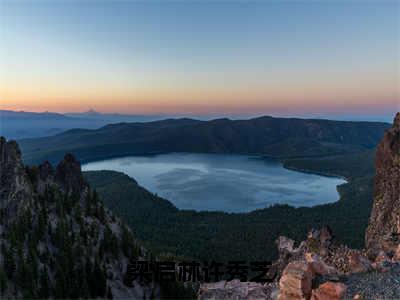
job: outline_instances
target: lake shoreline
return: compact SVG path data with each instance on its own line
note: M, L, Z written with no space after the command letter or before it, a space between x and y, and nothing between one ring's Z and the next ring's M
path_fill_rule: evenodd
M161 155L172 154L200 154L223 155L239 155L248 156L262 161L267 159L268 160L274 160L282 164L285 169L293 171L297 171L303 173L317 175L334 178L343 179L348 183L352 178L330 172L326 172L292 166L288 166L287 162L293 159L302 158L314 158L316 159L326 157L330 157L330 155L319 156L299 157L279 157L267 156L260 154L233 153L219 153L197 152L160 152L162 151L150 153L148 152L141 153L114 155L102 155L95 158L81 159L81 164L84 165L90 163L97 162L105 160L122 158L129 157L149 157Z
M83 164L83 170L111 170L124 173L137 181L148 190L158 194L167 199L171 199L177 208L185 210L208 211L222 211L230 213L245 213L264 208L277 204L284 204L294 207L310 207L339 201L341 197L337 186L348 183L343 177L328 175L285 167L282 161L257 155L193 153L155 153L144 155L132 155L105 159Z
M352 180L351 179L346 177L346 176L341 175L329 172L326 172L313 170L295 167L293 166L288 166L284 163L287 161L282 161L282 164L285 169L289 170L296 171L309 174L313 174L328 177L342 179L346 181L346 183L350 183L348 182Z

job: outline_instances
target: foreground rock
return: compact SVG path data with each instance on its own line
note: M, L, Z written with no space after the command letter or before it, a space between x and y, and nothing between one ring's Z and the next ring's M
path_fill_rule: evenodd
M324 276L329 275L337 275L338 273L337 269L333 267L328 265L323 259L322 257L316 254L310 253L306 253L305 256L307 262L310 266L314 274L316 274Z
M346 285L342 283L331 282L327 282L325 283L320 285L317 289L313 290L311 298L311 300L339 300L344 298L346 293L346 289L347 289Z
M239 300L246 299L250 300L265 299L271 299L276 292L277 286L273 284L264 284L252 282L242 282L238 279L230 281L222 281L215 283L203 284L200 288L198 294L198 299L205 300L207 299L212 300L226 299L227 300L232 299Z
M366 233L366 247L369 251L369 255L373 258L382 250L389 254L393 254L400 243L400 113L397 113L392 128L386 131L383 139L378 146L376 154L376 170L373 207L368 227Z
M289 263L285 269L279 282L280 291L278 299L280 300L291 299L309 299L312 289L313 272L311 267L309 263L300 261L296 262Z

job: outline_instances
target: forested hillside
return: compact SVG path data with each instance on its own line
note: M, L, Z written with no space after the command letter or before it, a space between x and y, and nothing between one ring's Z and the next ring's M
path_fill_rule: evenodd
M25 163L37 163L44 160L55 161L60 160L66 151L74 153L82 162L119 156L168 152L227 153L264 155L281 158L294 157L335 155L358 152L375 147L389 124L374 122L352 122L306 119L275 118L267 116L248 120L238 120L220 119L209 121L203 121L188 119L173 119L144 123L127 123L111 124L96 130L86 130L78 129L70 130L56 136L34 139L20 140Z
M367 224L372 202L372 180L374 169L371 160L374 153L366 153L358 156L348 155L339 156L323 160L296 160L292 166L301 164L302 168L326 173L330 172L349 178L350 182L339 187L340 201L330 204L321 205L309 208L295 208L285 205L278 205L248 213L199 212L177 209L169 201L162 199L141 187L132 179L121 173L110 171L99 171L85 172L85 176L92 186L97 190L104 200L106 205L125 220L134 228L135 233L148 247L156 252L168 252L198 259L214 259L218 260L235 259L255 260L260 259L274 259L276 254L275 239L280 235L285 235L295 239L300 240L310 228L329 225L339 237L339 241L353 247L362 247L364 242L363 235ZM353 163L342 164L341 161Z
M145 256L144 250L134 238L129 227L104 206L97 193L86 184L82 176L79 163L69 154L54 169L48 162L36 167L26 167L22 164L18 145L14 142L7 142L0 136L0 298L30 298L122 298L131 297L136 298L159 293L148 286L132 289L125 282L127 266L130 259L137 259Z

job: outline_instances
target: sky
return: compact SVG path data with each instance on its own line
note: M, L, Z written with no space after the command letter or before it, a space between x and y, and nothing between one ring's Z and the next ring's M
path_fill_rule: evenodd
M150 1L39 1L2 1L0 7L0 109L69 112L83 111L92 108L102 112L158 114L228 114L249 115L272 114L393 115L394 110L400 110L400 1Z

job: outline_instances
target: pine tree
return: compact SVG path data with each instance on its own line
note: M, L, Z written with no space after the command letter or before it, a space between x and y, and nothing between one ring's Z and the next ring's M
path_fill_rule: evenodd
M7 288L7 276L5 272L1 269L0 270L0 295L4 294L4 293Z
M39 298L43 298L45 299L49 298L50 294L49 280L48 271L46 266L45 266L41 269L40 278L39 282L40 280Z
M88 266L83 266L83 264L80 264L80 269L79 267L80 273L80 293L81 297L85 298L89 298L90 296L90 292L88 283L88 279L87 270Z
M108 287L107 294L107 299L113 299L113 297L112 292L110 287Z
M132 237L128 229L125 225L122 226L121 241L121 246L124 254L128 257L130 256L131 249L133 241Z
M32 268L33 268L30 262L26 261L22 258L21 258L19 263L18 265L16 282L19 287L20 287L23 294L24 298L35 298L35 294L36 290L35 280Z
M93 297L99 297L103 298L105 296L107 289L107 282L105 274L105 272L101 266L97 258L96 258L91 279L91 292Z
M92 199L92 195L90 189L87 193L85 201L85 214L86 216L90 216L91 214Z
M96 190L93 190L92 198L92 202L93 204L97 204L99 202L99 198L98 194Z
M41 205L41 209L38 218L38 240L42 239L46 231L46 227L48 222L48 219L47 210L44 203Z
M106 219L106 215L105 210L103 204L100 204L98 207L98 212L97 214L99 219L102 224L105 224Z
M31 244L28 249L28 252L27 263L30 267L32 274L33 277L35 282L38 277L38 268L39 270L38 264L37 253L36 249L36 245Z
M11 249L7 249L5 245L3 243L2 246L2 251L4 254L4 269L8 278L10 279L14 277L13 276L16 270L16 265L13 253Z
M55 285L54 294L55 298L68 298L68 288L66 276L64 274L63 270L59 267L58 267L55 274Z

